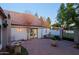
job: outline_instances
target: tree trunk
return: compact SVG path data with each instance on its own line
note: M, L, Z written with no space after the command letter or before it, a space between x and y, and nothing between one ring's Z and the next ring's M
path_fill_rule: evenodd
M60 38L62 41L63 37L63 30L64 29L60 28Z
M77 28L75 28L74 33L74 42L77 44L79 44L79 29Z

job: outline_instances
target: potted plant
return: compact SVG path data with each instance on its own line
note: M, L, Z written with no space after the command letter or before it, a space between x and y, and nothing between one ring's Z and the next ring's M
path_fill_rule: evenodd
M52 43L51 45L55 47L57 46L58 38L58 36L53 36L51 37Z

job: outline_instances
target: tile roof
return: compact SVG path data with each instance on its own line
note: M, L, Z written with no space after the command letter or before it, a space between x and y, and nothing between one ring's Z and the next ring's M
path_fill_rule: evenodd
M9 12L11 19L11 24L26 25L31 26L37 26L48 27L48 22L45 20L41 18L40 19L31 14L20 13L12 11L6 11Z
M50 25L44 18L40 17L39 20L41 21L41 25L44 27L49 28L50 26Z

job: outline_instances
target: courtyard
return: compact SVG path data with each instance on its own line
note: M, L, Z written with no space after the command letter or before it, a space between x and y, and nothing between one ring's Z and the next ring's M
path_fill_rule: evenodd
M52 42L52 40L50 39L31 39L33 40L24 41L22 42L22 46L24 46L27 50L30 56L31 55L79 55L79 49L73 48L74 43L70 41L62 40L59 41L57 45L59 46L55 47L51 46Z

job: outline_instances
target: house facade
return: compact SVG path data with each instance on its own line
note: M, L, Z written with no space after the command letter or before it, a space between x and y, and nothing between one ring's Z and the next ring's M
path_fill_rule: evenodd
M0 49L3 48L4 49L7 44L10 43L10 29L9 22L10 24L9 19L9 14L5 13L1 7L0 8Z
M0 43L2 47L0 47L1 49L4 45L5 48L6 45L11 43L11 41L20 40L24 40L37 39L42 38L45 36L43 35L49 34L49 29L50 31L49 27L49 23L45 20L44 19L38 20L40 19L30 14L19 13L17 12L5 10L2 10L5 12L3 13L6 17L5 21L6 19L7 21L8 26L4 29L4 32L2 27L0 32L1 34L0 33L1 37ZM1 24L2 24L2 20L3 20L1 17L2 17L4 16L0 16L0 23ZM1 43L2 41L3 43L4 44ZM3 34L2 33L3 31ZM3 36L3 39L2 37Z

